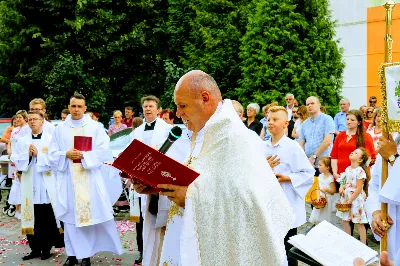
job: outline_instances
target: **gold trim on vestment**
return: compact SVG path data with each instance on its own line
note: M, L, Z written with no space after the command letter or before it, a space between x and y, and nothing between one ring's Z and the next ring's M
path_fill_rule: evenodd
M167 228L171 220L173 223L173 217L176 215L183 217L183 213L180 209L179 211L179 207L175 202L171 201L170 208L168 213L167 224Z
M379 69L380 82L381 86L380 87L382 98L382 119L383 125L387 124L387 128L383 129L387 132L396 132L400 131L400 120L389 120L388 117L388 108L387 104L388 98L386 84L386 79L385 70L387 67L396 66L400 66L400 63L396 62L398 63L382 63Z
M24 235L28 235L26 234L30 235L34 235L34 228L22 228L22 234Z
M91 224L91 219L92 215L91 210L91 204L90 200L89 187L88 172L83 168L82 164L72 164L72 170L73 174L72 175L74 192L75 196L76 219L81 226L86 226Z
M159 265L160 263L161 256L162 252L162 250L164 239L165 234L166 230L166 227L165 226L161 228L160 237L160 241L158 249L158 255L157 264L155 265Z
M140 223L140 216L130 216L130 222L136 223Z
M92 215L91 209L90 186L88 174L88 171L83 167L82 163L74 163L71 159L72 177L73 187L74 193L76 222L81 226L86 226L91 225ZM71 144L73 149L74 143L74 136L85 136L85 131L84 126L80 128L71 128L72 136Z

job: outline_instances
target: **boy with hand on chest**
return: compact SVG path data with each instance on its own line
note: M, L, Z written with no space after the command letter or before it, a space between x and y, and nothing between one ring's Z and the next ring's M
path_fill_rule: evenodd
M269 112L267 124L271 137L265 144L265 156L275 158L275 161L279 160L279 164L271 166L272 168L296 215L296 220L292 228L285 237L285 247L287 256L292 245L287 242L290 237L297 234L297 228L306 222L306 211L304 199L307 193L312 186L315 170L309 161L304 151L296 141L292 140L284 134L288 125L288 114L286 109L280 106L276 106L269 109ZM297 260L288 259L288 266L298 266Z

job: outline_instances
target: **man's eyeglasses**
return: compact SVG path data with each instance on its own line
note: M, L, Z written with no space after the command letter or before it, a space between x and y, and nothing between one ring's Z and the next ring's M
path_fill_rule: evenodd
M32 119L28 119L28 122L38 121L39 120L43 120L39 118L30 118Z
M369 101L370 104L375 103L377 103L377 101Z
M37 109L30 109L30 111L42 111L44 109L40 109L36 108Z
M373 111L367 111L367 113L373 113Z

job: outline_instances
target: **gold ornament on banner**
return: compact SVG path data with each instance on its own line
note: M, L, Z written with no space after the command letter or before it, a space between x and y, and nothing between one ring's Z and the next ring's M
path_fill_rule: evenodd
M384 52L385 56L384 63L380 66L379 73L380 78L381 82L382 106L382 118L383 132L382 136L389 140L389 132L396 132L400 131L400 120L390 120L389 112L388 97L390 96L394 96L399 93L396 92L395 95L388 95L387 86L386 71L391 67L396 66L400 66L400 63L392 63L392 49L393 41L391 33L392 29L392 19L393 9L395 6L394 0L389 0L383 5L386 10L386 15L385 24L386 28L385 39L385 48ZM388 250L388 233L389 225L387 221L388 213L388 207L387 203L381 203L381 217L382 221L386 228L386 234L381 238L380 251L382 252ZM381 186L383 187L387 179L388 175L388 162L382 160L382 179Z

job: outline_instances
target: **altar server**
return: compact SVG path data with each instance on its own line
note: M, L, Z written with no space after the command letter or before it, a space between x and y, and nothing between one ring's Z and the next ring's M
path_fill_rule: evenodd
M265 144L265 156L277 156L280 162L273 170L296 215L296 220L289 231L285 238L285 246L287 255L292 245L287 242L290 237L297 234L297 227L306 223L306 211L304 199L306 194L312 186L315 171L304 152L304 151L296 141L290 139L285 135L285 131L288 125L287 119L288 115L287 111L284 107L278 106L269 108L268 120L267 124L271 137ZM289 266L298 265L297 260L288 258L288 262Z

